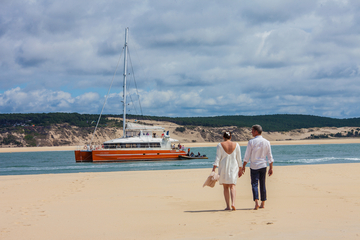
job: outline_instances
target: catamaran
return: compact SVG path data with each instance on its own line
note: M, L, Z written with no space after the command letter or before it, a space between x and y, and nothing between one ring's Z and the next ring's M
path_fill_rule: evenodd
M171 160L179 160L181 156L187 155L184 149L174 145L178 140L170 138L169 131L165 131L164 128L157 126L151 126L128 122L126 120L126 108L127 104L126 99L126 88L127 66L128 42L128 27L125 31L124 58L123 87L123 136L119 138L110 140L105 142L100 146L92 146L91 143L80 150L75 150L75 158L76 162L109 162L120 161ZM164 133L159 137L152 133L156 131L161 131Z

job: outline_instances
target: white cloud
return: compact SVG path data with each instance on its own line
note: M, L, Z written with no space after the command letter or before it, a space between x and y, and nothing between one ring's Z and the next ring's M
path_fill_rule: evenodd
M130 27L129 46L137 84L141 96L143 114L175 116L205 116L239 114L254 114L298 113L337 117L359 117L357 104L360 87L359 75L360 61L360 4L355 0L288 1L282 0L268 1L258 0L245 2L227 1L162 1L126 0L101 2L93 0L85 1L27 1L16 0L0 2L0 112L33 112L62 111L88 113L97 113L101 110L104 98L123 47L125 27ZM108 113L121 113L121 94L111 94L105 109ZM122 63L114 84L115 91L121 92L122 78Z
M77 97L73 98L70 93L65 92L61 91L54 91L42 89L40 90L27 91L18 87L6 91L2 94L0 94L0 111L3 113L10 113L14 112L17 113L22 112L26 113L41 112L68 112L77 111L81 112L98 113L99 103L99 95L96 93L86 93ZM91 108L95 106L95 109Z

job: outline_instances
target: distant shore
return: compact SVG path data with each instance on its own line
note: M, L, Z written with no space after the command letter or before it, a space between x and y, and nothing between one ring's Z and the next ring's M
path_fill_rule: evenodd
M274 141L270 141L272 145L300 145L323 144L349 144L360 143L360 138L339 138L335 139L322 139L300 140L294 140ZM0 153L24 152L34 152L57 151L72 151L82 149L81 146L55 146L51 147L26 147L0 148ZM198 142L194 143L180 143L186 147L216 147L219 142ZM241 146L246 146L248 141L241 141L237 143Z

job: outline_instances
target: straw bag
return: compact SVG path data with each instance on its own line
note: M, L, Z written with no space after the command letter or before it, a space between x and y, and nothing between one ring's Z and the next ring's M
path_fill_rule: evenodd
M212 171L210 175L208 177L203 185L203 187L208 186L213 188L215 185L215 184L219 179L219 175L214 171Z

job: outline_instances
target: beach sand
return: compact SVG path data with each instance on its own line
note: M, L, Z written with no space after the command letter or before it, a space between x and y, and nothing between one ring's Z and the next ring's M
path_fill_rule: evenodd
M236 203L238 211L224 211L225 205L221 186L217 183L214 188L201 187L211 170L211 166L207 169L89 173L0 176L0 239L5 240L33 239L40 240L64 240L75 239L79 240L120 239L299 239L360 239L360 192L358 191L360 182L360 163L348 164L316 165L274 167L274 175L267 178L268 199L265 209L254 211L250 183L249 169L238 181Z
M360 143L360 138L338 138L336 139L322 139L302 140L298 140L270 141L272 145L287 145L320 144L345 144ZM81 149L84 149L84 146L56 146L52 147L22 147L4 148L0 148L0 153L23 152L34 152L57 151L72 151ZM192 143L180 143L186 147L216 147L219 142L202 142L196 143L190 142ZM240 146L247 146L247 141L238 142Z

